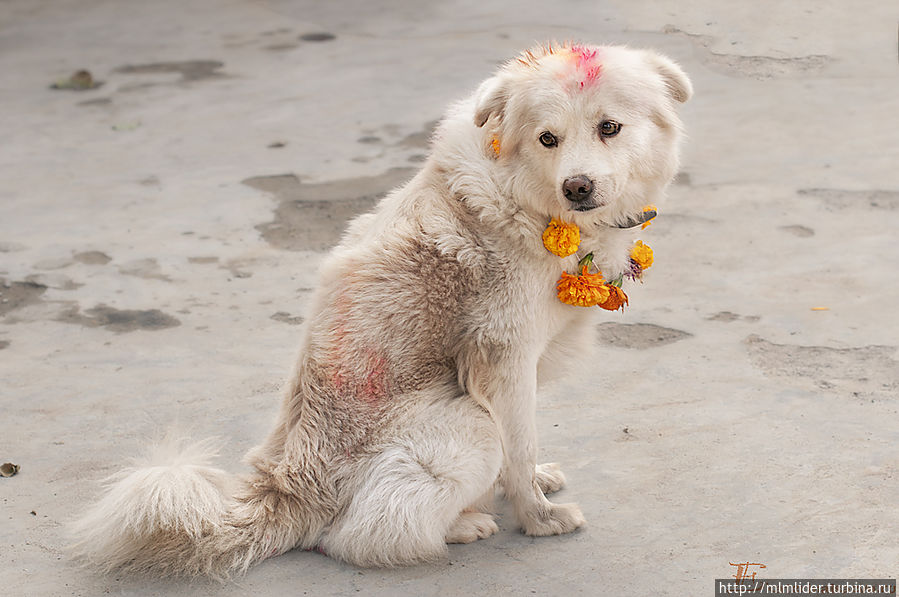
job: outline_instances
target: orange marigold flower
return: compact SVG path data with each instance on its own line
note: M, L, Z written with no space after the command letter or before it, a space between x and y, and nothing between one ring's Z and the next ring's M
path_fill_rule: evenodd
M588 265L583 265L581 275L573 275L563 272L557 284L558 297L561 302L571 305L585 307L595 306L609 300L610 293L609 286L605 285L602 273L591 274L587 273Z
M641 271L647 269L652 265L654 260L653 256L653 252L650 246L645 244L641 241L637 240L630 253L630 257L636 265L640 267Z
M598 306L604 309L612 311L616 310L620 308L623 310L624 306L628 304L628 297L621 288L610 284L605 286L609 292L608 298L604 301L598 304Z
M553 219L543 233L542 237L545 248L554 254L561 257L566 257L573 254L577 251L580 241L580 235L578 225L563 222L556 219Z

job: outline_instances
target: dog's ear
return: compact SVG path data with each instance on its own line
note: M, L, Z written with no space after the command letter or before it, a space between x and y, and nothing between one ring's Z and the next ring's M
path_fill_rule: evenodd
M653 69L657 71L662 77L669 90L672 97L677 101L683 103L690 99L693 94L693 88L689 79L682 69L674 62L666 57L651 51L647 51L645 55L647 60Z
M475 94L475 109L474 122L479 128L484 126L491 116L495 115L501 118L504 112L506 103L508 99L508 91L506 86L500 78L495 76L483 82L479 87Z

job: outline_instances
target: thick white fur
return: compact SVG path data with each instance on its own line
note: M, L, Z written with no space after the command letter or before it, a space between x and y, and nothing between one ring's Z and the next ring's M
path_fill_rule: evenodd
M538 465L535 415L537 384L586 351L593 310L564 305L555 298L555 284L562 270L574 271L578 259L589 250L608 279L625 272L634 232L613 227L658 201L676 171L680 126L674 107L692 94L688 79L673 62L654 53L617 47L547 46L508 62L470 98L452 107L435 134L431 155L420 174L382 200L375 212L356 219L324 265L303 338L303 348L273 432L246 457L256 473L243 479L210 467L210 445L164 443L146 460L116 476L103 499L77 524L81 557L103 568L178 575L204 574L221 577L291 548L315 548L360 566L395 566L440 558L449 542L470 542L497 531L489 510L495 482L500 483L524 532L531 535L567 534L585 523L576 504L554 504L544 497L566 483L558 465ZM553 216L580 225L583 250L563 260L544 250L540 234ZM563 179L583 174L594 180L599 205L590 211L576 212L561 192ZM618 137L602 139L596 127L606 118L624 125ZM557 135L559 146L547 149L537 141L544 130ZM577 54L602 69L586 79Z

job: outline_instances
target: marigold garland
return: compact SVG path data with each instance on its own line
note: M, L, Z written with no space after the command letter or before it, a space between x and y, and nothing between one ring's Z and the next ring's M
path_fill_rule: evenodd
M577 252L580 242L580 236L579 227L575 224L566 223L553 218L543 233L542 237L545 248L554 254L560 257L567 257Z
M607 286L609 293L608 299L597 305L604 309L612 311L624 308L628 303L628 297L620 287L611 284Z
M643 243L641 240L637 240L630 253L630 259L642 270L648 269L653 263L653 252L650 246Z
M601 273L591 274L586 272L589 266L585 264L582 268L582 273L578 275L572 275L563 271L557 285L558 297L561 302L575 306L588 307L599 305L609 300L610 296L609 286L605 282Z
M627 295L621 287L624 276L634 279L641 278L643 271L652 266L654 258L652 249L640 240L636 240L629 254L630 271L609 282L605 281L602 272L589 273L593 258L593 252L589 253L578 262L580 273L573 275L564 270L557 284L557 295L560 301L566 304L584 307L598 306L607 310L623 309L629 302ZM549 224L542 235L544 245L547 250L560 257L566 257L576 253L581 240L578 225L563 222L554 218ZM655 211L655 206L646 206L643 211ZM649 224L648 220L643 227Z

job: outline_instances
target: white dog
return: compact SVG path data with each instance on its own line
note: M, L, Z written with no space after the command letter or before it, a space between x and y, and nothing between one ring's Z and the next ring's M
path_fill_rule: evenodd
M434 135L430 157L417 176L382 200L374 212L357 218L323 266L320 286L308 314L301 353L277 423L267 440L247 455L256 472L244 479L207 466L212 451L205 444L160 446L144 465L124 471L79 524L82 557L104 568L181 575L207 574L220 577L294 548L314 548L358 566L396 566L439 558L449 542L472 542L498 530L487 509L498 481L524 532L534 536L570 533L585 523L578 505L550 503L544 494L561 488L565 479L555 465L537 465L535 406L538 381L590 344L592 310L559 302L556 286L561 271L575 272L579 257L592 250L595 264L609 280L629 270L634 225L644 205L657 202L677 170L680 124L674 109L693 93L688 78L672 61L649 51L564 44L536 48L508 62L471 97L452 107ZM552 218L579 225L582 251L563 259L545 250L540 236Z

